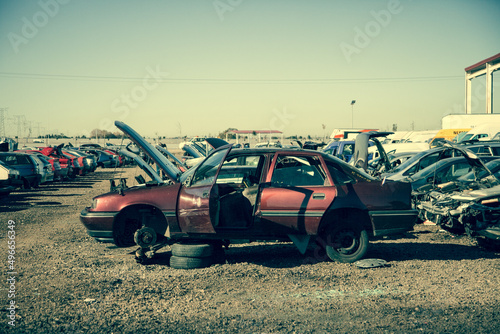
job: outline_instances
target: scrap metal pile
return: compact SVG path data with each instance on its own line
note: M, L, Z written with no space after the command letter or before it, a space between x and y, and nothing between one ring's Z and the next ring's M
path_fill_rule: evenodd
M465 156L473 166L473 171L463 177L453 181L433 186L427 185L415 190L412 194L415 208L419 211L419 218L423 221L431 221L443 229L455 234L466 234L481 241L496 242L500 240L500 181L476 155L466 149L462 149ZM496 166L497 162L493 160L491 166Z

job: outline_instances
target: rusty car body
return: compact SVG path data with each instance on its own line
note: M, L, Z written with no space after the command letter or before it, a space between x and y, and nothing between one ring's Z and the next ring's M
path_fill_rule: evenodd
M81 212L80 218L91 236L100 241L112 242L123 247L138 245L144 249L156 249L157 244L170 244L185 240L202 240L207 243L236 240L272 240L293 241L302 254L313 241L322 245L331 259L343 262L355 262L366 254L370 237L400 234L412 229L418 212L411 208L411 187L409 183L377 179L358 169L330 155L318 151L268 148L260 149L233 149L230 144L214 150L198 165L183 173L162 154L125 123L116 121L116 126L126 134L170 178L170 182L150 182L137 186L124 188L95 197L92 204Z

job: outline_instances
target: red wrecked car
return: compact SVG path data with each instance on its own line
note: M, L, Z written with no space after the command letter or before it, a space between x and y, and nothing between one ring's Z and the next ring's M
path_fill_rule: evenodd
M330 259L342 262L355 262L366 254L370 238L403 233L413 228L417 212L411 209L411 184L397 181L381 181L331 155L316 151L272 148L258 149L234 149L229 145L215 150L199 165L183 173L155 148L127 125L118 121L114 123L170 178L167 182L151 182L131 187L121 187L111 192L95 197L91 206L82 211L80 217L90 236L100 241L110 242L123 247L140 245L136 255L140 261L153 255L163 245L172 245L171 266L175 261L176 267L199 267L211 264L210 258L222 244L226 244L231 240L273 240L292 241L303 255L312 241L322 246Z

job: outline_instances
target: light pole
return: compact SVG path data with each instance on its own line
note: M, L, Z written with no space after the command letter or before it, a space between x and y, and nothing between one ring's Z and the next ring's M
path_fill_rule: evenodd
M352 100L351 103L352 111L351 124L351 128L354 129L353 122L353 111L354 105L356 102L356 100Z

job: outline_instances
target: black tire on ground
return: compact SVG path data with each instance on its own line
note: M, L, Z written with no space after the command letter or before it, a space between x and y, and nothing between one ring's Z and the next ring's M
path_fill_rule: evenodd
M352 263L359 260L364 257L368 249L369 241L368 234L366 230L354 222L339 223L327 230L326 237L326 244L325 249L328 256L331 260L344 263Z
M212 263L212 257L190 257L174 256L170 256L170 267L177 269L191 269L209 267Z
M172 255L178 257L187 257L198 258L196 257L202 258L211 257L213 253L214 249L213 245L209 244L185 243L176 243L171 246Z

